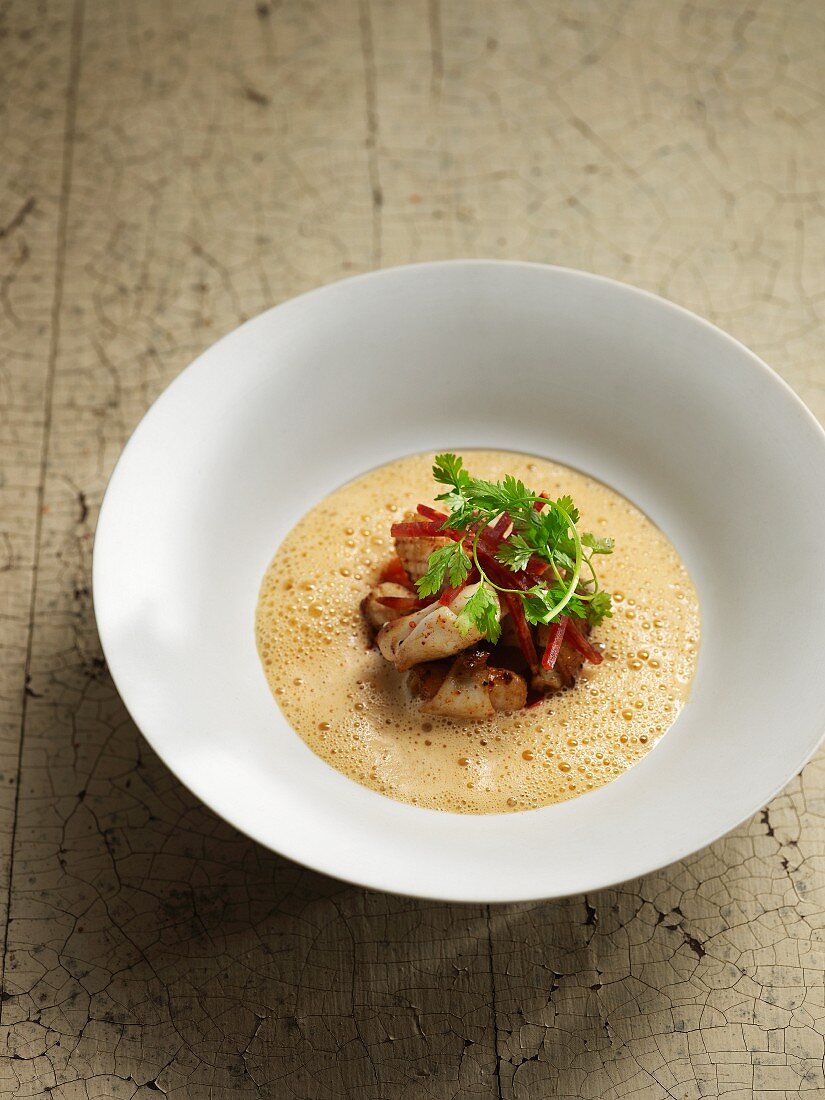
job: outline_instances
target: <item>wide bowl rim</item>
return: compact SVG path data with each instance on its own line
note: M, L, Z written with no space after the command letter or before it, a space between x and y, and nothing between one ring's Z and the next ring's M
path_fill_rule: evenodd
M825 726L820 730L817 740L794 758L767 795L760 793L750 809L721 831L715 827L696 831L701 840L692 839L675 847L668 859L645 863L641 858L631 872L608 882L598 876L573 890L491 896L492 890L473 897L463 892L460 897L407 887L403 891L386 885L376 875L342 872L333 860L305 859L294 844L286 842L275 845L258 830L243 825L218 807L208 785L198 776L191 777L169 762L163 748L163 736L149 731L139 719L132 704L128 670L118 667L118 656L108 635L107 612L98 599L99 581L102 570L101 532L106 532L118 486L124 470L140 440L145 423L180 385L185 385L205 358L244 330L305 299L318 298L345 285L367 283L412 270L423 271L448 268L496 268L529 269L562 275L582 282L603 284L631 297L647 299L665 312L676 314L720 337L756 370L804 416L818 438L825 458L825 429L789 383L745 344L706 318L652 291L606 276L571 267L530 261L486 258L457 258L396 265L354 274L312 288L263 310L209 344L162 389L134 426L110 474L99 510L92 553L92 586L95 616L102 648L112 680L126 710L142 736L181 783L218 816L252 840L302 866L359 887L397 895L456 904L515 904L569 897L611 888L679 862L734 831L780 793L813 757L825 737ZM410 807L422 813L443 813Z

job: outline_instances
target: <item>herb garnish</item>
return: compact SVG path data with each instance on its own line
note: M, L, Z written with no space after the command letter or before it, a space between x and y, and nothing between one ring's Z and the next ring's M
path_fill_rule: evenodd
M433 477L447 488L437 498L448 510L447 516L422 506L418 510L431 519L442 521L439 529L455 540L430 554L426 574L417 583L419 597L435 596L446 582L455 587L465 582L475 567L481 583L458 615L458 627L466 632L473 626L494 644L501 634L492 589L504 594L506 602L519 599L525 620L532 625L556 623L560 617L585 620L593 627L612 614L610 595L601 588L593 558L613 552L613 540L578 531L579 513L569 495L554 500L528 490L521 481L509 475L497 483L470 477L461 457L450 453L436 456Z

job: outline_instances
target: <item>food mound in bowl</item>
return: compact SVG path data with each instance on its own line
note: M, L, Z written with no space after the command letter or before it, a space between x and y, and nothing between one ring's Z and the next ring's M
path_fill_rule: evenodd
M458 719L477 720L515 711L573 685L585 659L596 665L604 658L588 637L592 629L612 614L610 595L600 587L595 560L613 551L613 540L578 530L579 513L569 495L553 500L545 493L534 493L512 475L496 483L471 477L460 456L437 455L432 474L445 489L436 499L450 509L447 513L424 504L390 527L397 555L383 570L380 581L365 598L361 607L383 657L406 676L412 697L420 701L422 712Z

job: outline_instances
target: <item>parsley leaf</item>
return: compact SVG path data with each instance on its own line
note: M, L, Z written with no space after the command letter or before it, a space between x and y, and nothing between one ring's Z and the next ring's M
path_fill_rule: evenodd
M456 627L462 635L466 636L470 631L474 627L493 644L497 642L501 633L501 628L499 619L500 609L498 599L492 589L484 582L480 582L458 615L456 622Z
M615 544L614 539L608 537L604 538L600 538L589 532L586 532L581 534L581 541L582 545L587 547L597 554L608 554L612 553Z
M603 590L600 590L595 593L587 605L586 617L591 626L597 626L602 622L604 618L612 617L612 602L610 594Z
M454 552L448 563L448 570L450 585L454 587L462 583L467 577L471 571L472 565L471 559L461 544L455 543L452 548Z
M574 595L560 611L554 610L568 592L564 587L556 585L550 588L538 585L524 596L523 602L525 617L531 625L548 624L553 621L561 614L569 616L583 618L586 614L583 602Z
M536 554L548 561L554 561L566 568L571 568L575 557L575 541L571 535L567 521L555 507L549 507L540 513L533 511L529 519L529 537L536 548ZM559 560L562 555L564 560Z
M573 524L577 524L580 518L580 514L569 495L566 495L558 498L556 505L569 515L570 520Z
M524 569L534 553L534 548L521 534L515 534L502 543L495 555L498 561L515 571Z
M433 468L433 476L436 481L449 487L446 491L437 496L436 500L444 503L450 514L449 525L455 529L465 529L475 517L475 509L466 496L471 479L463 466L463 458L450 453L436 456Z
M469 574L472 564L471 560L461 543L453 542L436 550L429 556L427 572L416 583L418 593L421 598L437 594L445 581L445 577L449 577L449 583L453 587L463 582Z
M558 548L553 552L553 558L557 566L572 573L575 565L574 558Z
M433 467L433 477L437 482L453 486L457 489L468 485L470 481L469 475L463 467L463 458L451 453L437 455Z
M491 482L478 479L471 479L468 488L470 497L478 509L490 513L491 517L507 512L517 512L531 508L534 495L529 492L521 481L508 474L501 482Z

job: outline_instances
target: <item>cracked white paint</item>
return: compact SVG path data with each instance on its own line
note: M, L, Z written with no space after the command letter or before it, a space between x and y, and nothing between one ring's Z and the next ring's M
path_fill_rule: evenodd
M374 265L461 255L519 257L593 269L658 291L713 318L773 363L824 419L825 193L823 14L815 0L745 4L350 0L314 5L288 0L95 1L15 0L0 13L2 151L0 162L0 793L0 929L7 932L0 1040L0 1094L7 1097L130 1097L465 1098L813 1098L825 1092L825 762L820 754L765 812L704 852L646 879L581 899L506 908L451 907L365 893L298 868L242 838L184 791L138 736L110 683L94 632L89 585L91 535L106 479L131 428L158 392L198 351L246 317L301 290Z

